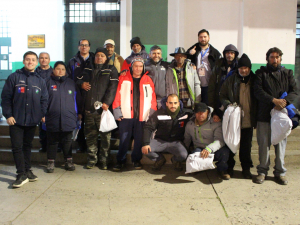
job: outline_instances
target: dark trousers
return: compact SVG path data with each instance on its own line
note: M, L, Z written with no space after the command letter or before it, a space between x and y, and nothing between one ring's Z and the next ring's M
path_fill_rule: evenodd
M214 161L217 161L216 166L218 171L227 171L228 167L228 161L231 150L225 145L214 153ZM200 152L204 149L198 148L197 148L191 153Z
M41 148L45 150L47 149L47 133L46 131L42 129L42 122L40 122L39 125L39 136L40 140Z
M251 157L252 138L253 136L253 128L243 128L245 129L241 129L241 136L239 154L239 158L241 163L242 169L243 170L249 170L253 165ZM228 162L228 167L231 169L233 169L235 165L235 162L234 158L235 154L230 151L230 154Z
M144 122L141 122L137 119L123 119L119 122L119 126L120 140L119 150L117 154L117 161L120 163L126 163L126 155L132 135L134 138L134 148L132 152L131 157L132 162L137 162L141 160L142 158L142 152L141 150L142 146L143 128Z
M36 126L26 126L12 125L14 126L9 126L12 148L13 155L16 166L17 172L19 174L23 174L29 170L30 170L31 166L31 153L32 143L34 136L36 128Z
M54 160L56 159L56 155L59 142L60 143L62 147L62 151L64 155L64 159L66 160L68 158L72 158L72 151L71 147L72 143L72 131L68 132L51 132L47 131L47 138L48 142L47 155L48 160Z
M208 87L201 87L201 102L206 103L204 104L208 105Z
M85 116L83 113L82 118L81 129L79 130L78 135L76 140L79 146L80 151L84 152L87 151L87 145L85 137L84 129L85 125Z

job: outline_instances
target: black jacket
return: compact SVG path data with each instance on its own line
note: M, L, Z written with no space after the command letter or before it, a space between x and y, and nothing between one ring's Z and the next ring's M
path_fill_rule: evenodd
M220 100L225 110L229 104L231 104L235 103L240 104L240 88L241 80L243 79L238 73L238 71L235 71L233 75L228 78L224 83L221 88L220 95ZM257 101L254 95L254 91L253 86L254 86L255 74L251 71L249 77L250 75L250 78L248 82L250 85L250 94L251 104L250 108L251 126L256 128Z
M273 98L280 98L283 93L287 92L288 95L284 98L287 102L287 105L291 103L296 99L297 95L297 89L295 80L293 76L293 71L282 67L278 71L272 72L267 66L263 66L256 71L256 77L254 85L254 94L257 99L258 103L258 111L257 120L261 122L270 122L271 117L270 112L274 106L272 102Z
M156 63L150 58L145 62L145 68L148 73L147 75L151 78L153 82L155 87L155 91L157 102L157 103L159 106L158 108L160 108L160 103L161 99L166 96L166 74L169 64L170 63L160 60L160 61Z
M49 94L48 107L46 115L46 127L47 131L54 132L58 132L62 131L64 132L73 131L76 127L77 117L77 113L80 114L82 113L81 104L81 100L79 91L74 81L66 76L61 77L57 77L52 74L46 81L47 89Z
M166 109L166 102L167 98L163 98L161 103L162 107L156 111L150 116L148 121L145 123L143 131L143 146L150 144L150 138L153 132L156 130L155 139L160 139L164 141L170 142L177 141L183 141L185 129L187 123L192 115L191 111L184 109L182 104L180 101L180 111L175 119L166 119L162 120L157 117L162 116L169 116L169 115Z
M45 116L47 108L48 97L48 93L46 87L45 81L35 72L29 72L22 68L11 74L7 79L3 88L2 95L2 106L3 114L5 118L13 117L16 121L16 125L25 126L36 126L40 122L41 118Z
M187 51L189 60L190 58L191 60L191 62L197 66L197 62L198 56L199 55L201 51L201 46L200 48L199 42L191 46ZM221 56L220 52L211 45L210 44L209 51L208 59L210 66L210 68L213 69L213 66L214 68L216 62ZM196 45L196 53L194 55L190 55L189 52L189 51L195 47Z
M51 76L53 69L50 65L50 68L46 70L44 70L39 67L37 67L35 71L44 79L45 79Z
M80 89L83 82L89 82L92 88L88 91L81 89L82 96L84 104L84 109L91 112L95 112L94 103L95 101L99 101L106 104L110 106L114 100L116 92L118 85L118 71L113 65L109 65L107 61L98 73L94 75L95 65L92 65L92 69L86 68L84 70L81 77L78 78L77 84ZM102 112L102 108L101 108L97 110L100 115Z
M219 98L219 94L223 83L226 79L234 73L237 68L238 56L239 53L235 46L231 45L227 45L229 46L226 46L223 52L223 58L218 59L216 63L214 68L212 70L212 74L209 81L208 90L208 105L212 107L214 109L213 114L213 115L217 115L221 118L223 117L223 113L224 112L219 109L222 105ZM225 57L225 52L227 51L232 51L236 52L235 57L231 65L230 64L231 69L229 73L227 73L229 66Z
M69 61L67 67L67 72L69 76L69 78L73 79L76 83L78 79L78 77L82 77L82 73L85 68L92 68L92 66L94 59L94 53L90 52L89 53L89 57L85 62L81 56L79 50L76 55L72 58Z

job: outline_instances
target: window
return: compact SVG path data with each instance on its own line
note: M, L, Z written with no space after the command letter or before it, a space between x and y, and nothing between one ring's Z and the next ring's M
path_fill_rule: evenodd
M105 1L97 0L66 0L65 15L65 22L70 23L81 23L104 22L120 22L120 12L119 5L116 0L109 0Z
M7 10L0 10L0 38L3 37L11 37L11 30L10 26L9 15Z
M296 31L296 38L300 38L300 5L298 5L297 8L297 16Z

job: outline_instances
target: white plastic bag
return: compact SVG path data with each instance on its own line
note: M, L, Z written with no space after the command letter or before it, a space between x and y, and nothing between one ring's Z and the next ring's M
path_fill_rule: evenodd
M276 145L284 139L291 133L292 123L291 119L289 118L288 113L286 108L285 108L280 111L278 110L272 109L270 115L271 113L271 141L272 145Z
M117 125L115 120L112 114L109 110L103 110L102 114L101 115L100 127L99 131L104 132L108 132L118 127L117 126Z
M209 154L207 158L204 159L200 157L200 152L196 152L196 153L191 154L187 157L186 166L186 174L189 173L211 169L213 169L215 168L213 164L214 154Z
M227 107L223 116L222 127L224 141L226 144L234 154L236 153L240 146L241 126L241 108L235 105L231 105Z

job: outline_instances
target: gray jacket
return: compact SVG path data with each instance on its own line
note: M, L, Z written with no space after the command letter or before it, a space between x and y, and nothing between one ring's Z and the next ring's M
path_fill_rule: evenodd
M187 148L189 148L192 140L194 147L195 148L193 149L198 148L204 149L205 148L212 153L214 153L225 145L225 143L223 139L222 128L222 123L220 122L214 122L211 116L213 111L213 108L209 107L210 113L209 111L207 123L206 121L202 126L196 126L195 121L195 116L193 116L187 124L185 130L184 139L184 143Z
M186 73L186 79L189 91L189 93L191 97L189 103L188 101L188 106L193 106L195 102L200 102L201 100L201 92L200 81L196 71L191 64L191 60L186 60L186 65L185 69ZM170 94L179 94L178 80L176 71L175 70L175 63L171 63L171 64L168 68L166 75L166 97Z

